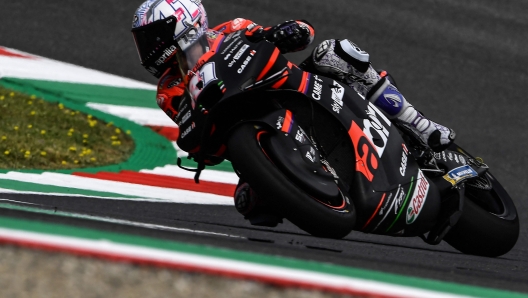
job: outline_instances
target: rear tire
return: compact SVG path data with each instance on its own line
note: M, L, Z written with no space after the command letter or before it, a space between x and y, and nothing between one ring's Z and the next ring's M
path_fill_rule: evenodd
M466 187L466 194L462 216L450 232L445 236L444 240L458 250L466 254L490 257L496 257L507 253L513 248L517 241L520 229L519 220L516 209L510 197L501 185L492 175L488 173L492 186L492 190L481 190L470 187Z
M314 236L330 238L341 238L350 233L354 226L356 219L356 214L353 206L349 199L345 199L346 194L340 194L344 203L342 207L327 206L309 195L289 179L270 159L273 155L266 146L265 142L259 142L257 134L267 129L258 127L253 124L247 123L235 128L228 140L228 148L231 161L235 170L242 179L247 182L256 193L276 210L279 215L284 217L303 230ZM268 132L272 138L274 132Z

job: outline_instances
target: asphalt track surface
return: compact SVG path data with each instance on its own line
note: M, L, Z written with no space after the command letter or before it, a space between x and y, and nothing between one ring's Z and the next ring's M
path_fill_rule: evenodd
M219 246L248 251L288 256L401 274L503 289L528 292L528 235L525 223L528 219L528 179L525 171L528 167L526 155L528 148L526 89L528 78L528 18L528 2L520 0L503 2L488 0L454 1L415 0L397 1L303 0L265 1L204 0L211 25L241 16L265 25L272 25L288 19L306 19L317 29L315 44L329 38L349 38L369 52L375 67L388 69L395 77L401 90L408 99L428 116L457 130L459 144L468 151L483 158L514 199L520 215L521 235L515 248L501 258L487 258L463 255L446 245L430 246L415 238L406 239L370 235L354 232L341 241L312 238L288 223L273 229L254 227L245 222L232 207L223 207L150 203L86 200L73 205L65 198L45 198L13 194L12 199L43 203L63 210L240 236L244 238L162 231L75 219L60 219L61 222L109 230ZM156 82L139 64L130 32L132 14L141 1L120 0L108 1L19 1L0 1L0 45L151 83ZM0 214L21 217L40 217L51 222L58 221L57 217L2 210ZM314 46L301 53L288 56L295 62L300 62Z

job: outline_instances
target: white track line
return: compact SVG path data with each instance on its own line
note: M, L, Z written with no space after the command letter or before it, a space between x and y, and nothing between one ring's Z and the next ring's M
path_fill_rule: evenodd
M110 181L99 179L89 178L71 175L67 174L51 173L46 172L41 174L37 174L14 172L9 172L5 174L0 174L0 179L9 179L17 181L72 188L115 193L142 198L161 199L177 203L216 205L233 205L233 199L230 197L213 194L168 188L141 185L123 182Z
M252 277L257 279L282 281L294 284L308 284L328 289L333 288L342 292L355 292L372 293L372 295L384 295L392 297L398 296L405 297L435 298L458 297L462 296L403 286L382 282L318 272L248 262L193 254L117 243L106 240L92 240L43 234L0 228L0 241L18 241L28 243L33 243L86 254L98 254L109 257L128 258L132 260L150 262L168 266L180 267L197 270L214 271L221 273Z

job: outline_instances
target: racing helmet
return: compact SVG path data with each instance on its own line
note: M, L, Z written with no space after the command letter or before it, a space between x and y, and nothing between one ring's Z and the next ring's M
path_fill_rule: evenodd
M200 0L147 0L139 6L134 15L132 26L132 32L141 63L151 74L158 78L174 63L176 54L185 51L203 37L208 28L207 16L204 8Z

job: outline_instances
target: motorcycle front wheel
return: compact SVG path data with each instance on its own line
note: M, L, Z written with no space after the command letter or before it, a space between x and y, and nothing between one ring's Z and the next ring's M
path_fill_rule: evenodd
M478 178L480 187L468 185L466 187L464 205L462 215L458 222L444 238L447 243L463 253L481 256L492 257L497 257L507 253L513 248L517 241L520 229L518 214L514 204L511 198L499 182L488 171L483 178ZM468 184L475 183L468 180Z
M273 157L280 153L272 152L272 146L269 146L269 139L274 137L274 132L269 129L249 123L245 123L236 127L229 137L227 145L231 162L238 175L247 182L259 197L271 205L278 215L282 216L313 236L338 239L344 237L352 231L356 220L356 213L352 203L343 192L339 191L339 196L330 202L326 199L320 200L303 190L302 185L298 185L285 171L281 171Z

